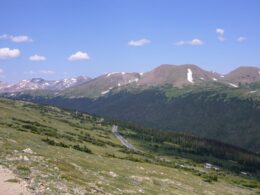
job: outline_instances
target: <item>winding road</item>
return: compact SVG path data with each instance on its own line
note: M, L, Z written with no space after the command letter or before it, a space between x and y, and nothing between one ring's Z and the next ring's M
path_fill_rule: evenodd
M124 146L131 150L133 150L137 151L137 149L131 144L122 136L120 134L118 131L118 126L114 125L112 127L112 132L120 141Z

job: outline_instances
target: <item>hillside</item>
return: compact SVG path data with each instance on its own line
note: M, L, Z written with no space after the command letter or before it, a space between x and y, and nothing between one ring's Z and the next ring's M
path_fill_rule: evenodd
M182 141L166 140L162 135L151 141L151 136L155 135L152 130L138 130L125 124L120 124L120 131L139 151L134 152L125 149L111 131L113 123L85 114L65 111L58 108L41 106L30 103L0 99L0 106L1 110L0 117L0 164L12 170L18 177L5 182L26 182L32 193L57 194L131 194L135 193L142 194L191 194L195 193L202 194L252 194L257 193L260 189L257 170L253 165L259 167L260 157L242 150L197 138L176 134ZM198 149L207 148L211 155L193 152L188 149L192 146L183 144L188 140L195 150L196 144ZM218 149L225 148L230 161L220 156L216 156ZM218 165L204 164L206 162L218 162ZM170 149L178 146L179 154L174 153L175 149ZM250 172L250 168L254 168L254 172ZM150 149L155 146L158 150ZM207 147L203 146L207 142ZM165 151L173 151L171 153Z
M192 64L188 64L177 66L179 65L172 65L164 64L148 72L144 73L138 84L138 85L153 86L161 86L167 84L169 84L175 87L182 87L186 85L190 85L199 84L210 81L216 81L220 78L220 74L211 72L204 70L197 66Z
M156 128L173 131L184 132L207 138L214 139L238 146L256 152L260 152L259 108L260 94L260 71L258 67L240 67L225 75L221 75L213 72L204 70L198 66L190 64L182 65L170 65L166 64L144 73L137 73L115 72L105 74L93 79L82 82L58 91L42 89L27 90L9 93L3 93L2 96L14 99L19 99L81 111L99 115L107 118L125 121L151 128ZM46 81L38 79L32 79L27 86L38 84L38 80L45 85Z
M223 85L217 85L213 85L200 87L187 87L182 89L174 88L170 86L166 86L158 88L153 88L145 90L136 90L132 91L127 90L114 93L96 99L80 98L72 98L56 97L48 98L36 96L21 95L15 98L28 100L39 103L53 105L65 108L96 114L110 119L114 119L129 122L147 127L181 132L185 132L204 137L214 139L238 146L256 152L260 152L260 123L259 118L260 114L258 93L249 93L250 89L245 88L237 89Z
M112 72L114 73L110 73L103 75L91 80L92 81L73 87L69 88L59 93L59 96L63 96L72 98L75 97L85 97L94 98L108 94L111 91L116 88L120 88L127 85L138 82L140 75L139 73L134 73L116 72Z

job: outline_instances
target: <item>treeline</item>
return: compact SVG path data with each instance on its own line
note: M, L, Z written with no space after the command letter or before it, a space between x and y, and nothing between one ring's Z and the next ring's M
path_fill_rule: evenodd
M169 154L181 154L187 157L194 158L195 159L205 160L213 159L211 157L227 161L232 161L239 164L238 166L228 167L237 172L243 171L254 172L260 171L260 156L257 154L235 146L210 139L203 138L195 136L172 131L168 131L149 128L146 128L120 121L110 121L106 123L114 124L118 124L121 128L126 129L126 131L123 131L124 135L140 141L143 143L147 142L150 149L157 150L161 152L164 151ZM127 128L131 130L135 133L127 133ZM219 160L219 166L223 165ZM198 155L200 158L193 157ZM168 143L172 143L172 145L166 144Z

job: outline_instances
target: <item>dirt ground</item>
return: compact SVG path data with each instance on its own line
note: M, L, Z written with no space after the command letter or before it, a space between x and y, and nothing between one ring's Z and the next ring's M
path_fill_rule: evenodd
M32 195L32 194L27 188L26 182L22 181L18 178L9 170L1 166L0 167L0 195Z

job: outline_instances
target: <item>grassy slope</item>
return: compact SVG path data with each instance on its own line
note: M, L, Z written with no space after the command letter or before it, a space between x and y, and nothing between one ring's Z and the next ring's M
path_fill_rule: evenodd
M21 177L27 180L31 188L39 192L44 191L48 194L59 194L67 192L74 194L83 194L98 193L103 194L107 192L114 194L131 194L135 193L156 194L189 194L193 193L204 194L251 194L259 191L259 182L253 179L243 178L222 170L218 172L205 169L202 165L183 158L176 158L172 156L160 156L160 158L155 154L148 153L141 143L134 142L145 153L141 154L128 153L124 150L120 143L111 133L111 126L101 124L98 119L92 117L87 115L76 115L56 108L48 107L43 107L18 101L13 101L2 99L0 101L0 153L1 157L0 163L10 168ZM172 168L164 166L159 162L161 158L178 165ZM61 142L70 148L50 145L42 140L48 138L57 145ZM82 149L84 145L93 153L83 152L72 148L78 143ZM31 154L22 151L27 148L31 148L35 153ZM197 176L190 169L195 169L205 177ZM211 175L217 175L219 181L209 180ZM255 188L246 187L244 186L250 186Z

